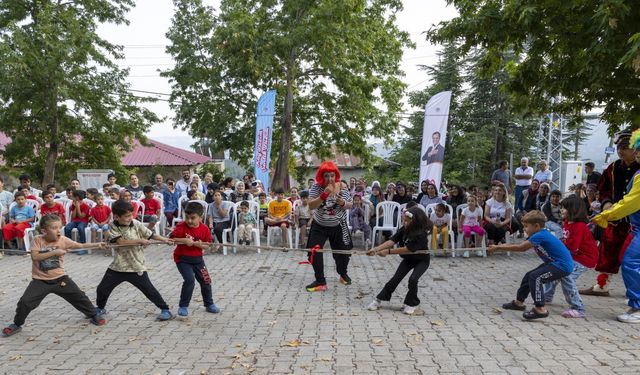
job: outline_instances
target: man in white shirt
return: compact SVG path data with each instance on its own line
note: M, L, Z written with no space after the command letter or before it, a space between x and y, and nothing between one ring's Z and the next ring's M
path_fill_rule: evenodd
M541 184L547 182L545 183L551 184L553 179L553 174L551 170L549 170L547 161L542 159L539 163L539 169L534 176L534 179L538 180Z
M522 210L522 196L523 191L528 190L530 187L534 173L533 168L528 166L528 161L529 161L527 157L522 157L520 165L515 171L515 176L516 181L515 194L516 211Z
M189 183L191 179L191 173L189 169L184 169L182 172L182 179L177 181L176 182L175 188L182 194L180 195L186 195L187 191L191 188L189 188Z

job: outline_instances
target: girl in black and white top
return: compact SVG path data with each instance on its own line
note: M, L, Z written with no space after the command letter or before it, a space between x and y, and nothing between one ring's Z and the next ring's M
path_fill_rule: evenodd
M323 247L328 238L332 250L349 250L353 248L353 244L347 222L347 211L352 205L352 200L348 190L340 188L340 173L337 167L333 162L328 161L321 164L316 174L316 181L309 190L309 209L313 210L313 219L306 248L317 246ZM323 291L327 289L324 273L323 254L309 252L309 259L312 263L316 280L306 287L307 291ZM351 255L341 254L333 254L337 271L340 276L340 282L346 285L351 284L351 280L347 274L347 268Z
M408 291L404 300L403 313L411 315L415 312L415 307L421 304L417 294L419 278L429 269L430 257L428 253L412 254L414 252L427 249L428 232L432 224L422 209L414 206L406 210L403 214L403 225L389 240L370 250L367 255L375 255L384 256L398 253L402 259L394 275L385 285L376 297L368 306L368 310L378 310L382 301L390 301L392 294L406 275L413 270L408 283ZM392 248L398 243L399 248Z

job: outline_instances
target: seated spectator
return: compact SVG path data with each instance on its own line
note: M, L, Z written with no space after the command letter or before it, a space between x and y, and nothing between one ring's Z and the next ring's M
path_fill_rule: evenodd
M30 194L34 196L39 197L41 196L42 191L35 188L31 186L32 180L31 182L31 178L29 174L24 173L19 176L20 185L22 189L28 189L29 192L28 196Z
M524 213L537 209L537 201L539 190L540 184L538 180L533 179L531 183L530 187L522 192L522 197L523 205L522 203Z
M108 183L109 183L111 188L114 188L121 189L121 186L116 183L117 179L116 175L113 173L109 173L107 177Z
M545 215L547 219L545 226L556 238L560 239L562 236L562 216L560 212L561 208L560 202L562 194L559 190L555 190L551 192L549 201L542 206L542 211Z
M133 198L131 199L138 200L142 197L143 191L143 187L140 185L138 176L135 174L130 174L129 179L130 177L130 184L124 188L131 193L132 197Z
M66 215L65 210L62 204L55 202L54 197L52 193L48 191L44 191L42 195L43 195L44 203L40 207L41 216L43 217L46 215L51 214L59 217L61 221L63 226L66 225Z
M598 199L598 192L596 184L588 184L586 190L586 196L584 199L588 214L589 218L593 217L601 212L601 205Z
M549 199L550 195L550 190L551 192L550 185L547 183L541 183L539 189L535 205L535 210L543 211L542 210L542 208L544 204L546 204Z
M126 202L131 203L133 207L133 218L137 220L140 220L140 206L137 202L133 200L133 196L131 192L126 189L122 191L121 195L121 199L125 201Z
M16 205L10 209L9 218L9 222L4 225L2 229L4 242L7 244L13 249L17 248L25 250L23 239L25 230L33 226L36 217L36 213L31 206L27 205L26 197L23 191L19 191L15 193L14 197ZM14 238L18 242L15 246L13 242Z
M102 187L102 194L104 198L110 197L110 193L111 185L108 183L104 183Z
M89 207L83 200L85 199L86 195L85 191L81 190L74 190L72 196L72 203L69 208L70 212L70 222L65 225L64 230L66 237L72 239L72 233L73 229L77 229L79 241L81 243L86 243L85 228L87 227L89 220ZM86 252L82 253L86 255ZM78 255L82 255L80 252Z
M168 188L163 191L164 214L167 220L167 225L172 226L173 221L174 217L178 215L178 206L180 199L181 195L179 191L175 188L175 180L169 178L166 183Z
M292 205L297 200L299 200L298 190L296 187L292 187L294 188L291 188L289 197L286 199L290 201Z
M114 201L119 200L120 198L121 193L120 188L112 187L109 190L109 198L113 200Z
M268 208L268 215L263 221L270 227L279 227L281 231L282 246L288 246L288 233L292 210L292 206L290 201L284 199L284 191L281 187L275 190L276 198L269 203Z
M87 198L90 200L95 202L97 200L95 199L96 195L100 192L95 188L88 188L86 191Z
M424 207L428 207L431 203L432 204L444 203L441 196L438 195L437 187L433 184L426 181L423 181L421 186L422 192L418 195L417 202Z
M213 196L214 200L213 203L209 204L207 214L209 227L214 233L219 244L223 242L222 234L224 229L227 229L231 227L231 211L233 207L233 203L222 200L222 192L216 191Z
M160 202L155 197L153 187L149 185L143 186L143 191L144 197L141 201L145 208L144 211L144 215L142 219L142 223L147 223L148 228L153 231L156 223L159 221L161 214L160 212L161 206Z
M412 199L411 195L407 194L407 188L405 184L399 181L396 185L396 193L393 197L393 201L394 201L402 205L402 204L406 204L411 201L412 201Z
M196 182L191 182L189 187L191 191L192 190L196 191L196 199L199 200L206 200L206 198L205 194L202 193L199 187L200 185Z
M515 228L511 228L513 212L513 207L509 201L508 194L504 185L498 185L493 187L492 198L486 201L484 211L484 221L485 219L484 229L487 235L487 239L488 245L496 244L505 241L506 233L511 230L518 230Z
M235 185L235 191L232 197L232 202L237 203L237 202L246 201L250 201L254 198L252 194L246 188L245 183L242 181L238 181Z
M89 212L90 217L90 221L89 226L92 231L92 241L90 242L95 242L96 238L96 234L98 230L102 230L103 235L102 237L104 242L107 238L106 234L109 229L109 225L113 218L112 213L110 207L105 204L103 195L99 193L94 196L96 204Z
M447 195L446 203L452 207L452 211L451 213L453 220L453 227L456 231L458 226L457 208L459 205L467 203L467 199L460 186L456 185L450 185L448 189L448 197Z

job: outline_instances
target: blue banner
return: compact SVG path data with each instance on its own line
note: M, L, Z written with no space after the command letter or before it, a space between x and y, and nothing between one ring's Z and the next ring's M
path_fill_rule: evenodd
M261 181L267 193L269 188L270 156L272 141L273 125L275 113L276 91L270 90L263 94L258 101L256 116L256 129L254 155L254 173L257 180Z

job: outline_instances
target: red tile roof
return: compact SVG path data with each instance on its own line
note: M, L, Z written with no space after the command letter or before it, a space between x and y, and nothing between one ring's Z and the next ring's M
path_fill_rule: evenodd
M190 166L207 163L212 160L208 157L200 154L175 147L150 139L148 139L149 146L142 146L139 141L135 140L132 150L125 155L121 161L123 166L127 167L160 165L165 166Z
M212 160L208 157L200 154L175 147L150 139L148 139L149 146L142 146L139 141L135 140L131 151L124 156L121 161L123 166L128 167L151 166L155 165L170 166L190 166L207 163ZM4 150L6 145L10 143L11 139L0 131L0 151ZM5 164L4 158L0 158L0 166Z

